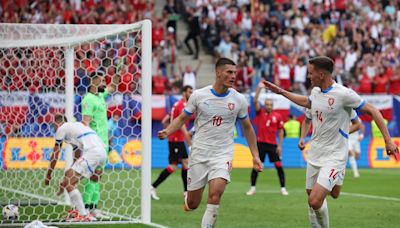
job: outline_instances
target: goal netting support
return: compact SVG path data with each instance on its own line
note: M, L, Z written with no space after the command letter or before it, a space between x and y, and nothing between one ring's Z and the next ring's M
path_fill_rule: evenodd
M98 209L111 218L96 223L151 223L150 189L151 179L151 21L145 20L134 24L114 25L68 25L46 24L0 24L0 200L1 206L12 204L18 206L20 216L17 220L9 221L0 218L0 225L22 225L34 220L39 220L48 224L62 224L70 205L67 195L56 196L59 183L62 179L64 172L72 163L72 148L66 144L63 149L49 186L44 186L44 179L54 144L54 130L52 123L55 114L64 113L69 122L82 120L81 107L81 100L88 91L90 80L89 75L94 71L104 71L106 83L115 83L113 79L118 74L121 80L115 85L117 90L107 98L110 146L107 163L100 181L101 188ZM83 193L84 183L79 183L78 187Z

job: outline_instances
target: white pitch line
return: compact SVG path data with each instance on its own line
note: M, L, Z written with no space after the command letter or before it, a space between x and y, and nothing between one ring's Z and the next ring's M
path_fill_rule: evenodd
M364 194L356 193L341 192L342 195L344 195L363 198L375 199L391 201L395 201L400 202L400 198L390 197L381 196L373 195Z
M3 190L15 193L22 195L24 195L32 198L36 198L40 200L43 200L58 204L59 205L67 205L65 206L69 205L62 201L56 200L46 197L38 195L25 192L15 189L8 188L3 186L0 186L0 189Z

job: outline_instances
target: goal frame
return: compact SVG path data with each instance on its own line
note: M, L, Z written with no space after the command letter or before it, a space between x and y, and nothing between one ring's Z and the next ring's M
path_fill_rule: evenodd
M151 43L152 37L151 33L152 25L151 20L147 19L142 21L127 25L121 25L121 28L113 31L113 34L116 33L134 29L142 30L141 48L142 76L142 89L141 94L142 98L141 119L141 136L142 148L141 179L141 190L140 194L141 200L141 209L140 220L114 221L107 221L89 222L85 223L79 222L79 224L102 224L141 223L161 227L161 226L151 223L151 199L150 195L151 185L151 155L152 125L151 97L152 93L151 82L152 84L151 65L152 46ZM4 40L4 37L0 37L0 48L9 48L38 47L51 47L55 46L65 48L65 115L68 121L73 121L74 115L74 47L85 42L91 42L111 34L106 29L104 32L88 35L78 41L74 40L70 37L63 40L63 42L49 40L51 41L41 40L35 41L35 45L29 45L23 42L8 42ZM71 150L66 157L66 164L72 164L72 147L67 147L66 150ZM16 27L25 25L20 24L0 23L0 30L4 25ZM0 226L20 226L27 223L5 223ZM51 222L47 224L67 224L71 222ZM67 198L65 204L69 204ZM92 26L90 25L82 25L85 26ZM92 25L95 26L102 26L100 25Z

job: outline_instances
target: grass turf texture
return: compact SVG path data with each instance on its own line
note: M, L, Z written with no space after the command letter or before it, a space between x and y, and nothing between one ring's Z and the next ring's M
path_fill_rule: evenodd
M307 209L307 198L304 190L305 174L305 169L285 169L289 196L280 196L279 185L275 169L268 169L260 173L257 186L257 194L253 196L246 196L245 193L249 187L250 169L234 169L232 173L232 183L228 185L223 196L216 227L309 227ZM347 170L345 181L342 190L343 194L336 201L328 196L328 202L331 227L399 227L397 218L400 205L400 171L396 169L360 169L361 178L354 179L351 171ZM199 227L205 209L207 197L207 190L203 195L203 201L198 209L188 213L183 211L183 192L180 170L169 177L157 190L161 201L152 201L152 222L171 227ZM104 225L108 227L147 227L142 225ZM161 170L153 170L152 180L156 179ZM74 224L61 227L82 227ZM0 196L4 197L4 192L0 191ZM99 227L91 225L86 227Z

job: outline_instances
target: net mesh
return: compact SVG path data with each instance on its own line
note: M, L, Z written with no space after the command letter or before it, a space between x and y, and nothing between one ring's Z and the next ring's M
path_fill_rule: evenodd
M0 224L23 223L37 219L48 222L62 221L70 206L65 203L64 196L57 197L58 185L64 174L66 150L62 150L61 156L53 174L53 180L49 186L44 186L44 179L54 144L54 130L52 122L56 114L66 112L66 52L68 48L73 49L74 121L81 121L81 101L89 87L89 75L95 71L104 71L107 85L113 84L115 75L120 75L120 80L116 85L116 91L107 98L109 125L109 141L110 147L107 163L100 182L101 190L98 208L114 221L139 220L141 215L140 206L141 127L141 72L142 68L141 51L142 31L140 25L24 25L0 24L0 151L2 151L0 162L0 199L1 205L13 204L19 207L20 217L15 221L0 220ZM78 187L83 194L83 182Z

